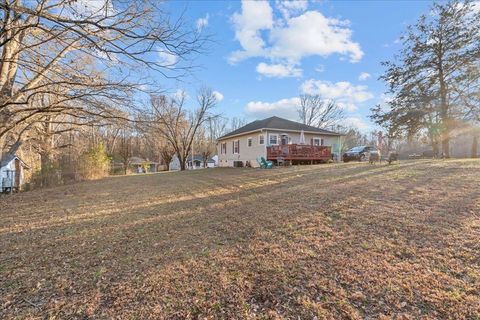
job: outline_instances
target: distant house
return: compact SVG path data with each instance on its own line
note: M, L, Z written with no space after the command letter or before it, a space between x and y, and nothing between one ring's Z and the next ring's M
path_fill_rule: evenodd
M5 154L0 160L0 192L14 191L14 190L18 191L23 185L24 181L24 170L29 167L16 155L12 154Z
M204 158L200 155L194 155L193 158L190 155L187 159L187 169L199 169L207 167L207 168L211 168L215 167L215 161L213 158L209 158L205 167L203 159ZM170 164L170 170L180 170L180 162L177 156L175 155L172 159L171 163Z
M113 174L136 173L148 173L161 171L165 170L165 166L157 162L142 158L137 156L132 157L128 158L127 167L125 173L125 160L119 159L114 159L111 163L111 169Z
M160 170L161 165L157 162L152 161L138 157L134 156L129 159L129 166L132 172L137 173L141 173L156 172Z
M309 163L318 163L328 161L332 156L332 152L339 154L341 134L281 118L273 116L269 118L252 122L219 138L217 146L219 159L218 165L221 167L234 167L250 165L254 167L258 166L257 159L260 157L276 162L287 161L294 164Z

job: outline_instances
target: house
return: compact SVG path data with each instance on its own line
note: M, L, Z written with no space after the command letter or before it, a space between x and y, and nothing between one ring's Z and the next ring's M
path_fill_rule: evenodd
M207 161L206 167L204 164L204 160L202 156L200 155L194 155L192 160L192 156L187 157L187 169L192 169L211 168L215 167L215 160L211 158L210 157ZM175 155L172 159L171 163L170 164L170 170L180 170L180 162L177 156Z
M281 161L287 161L293 164L312 163L316 163L325 162L332 158L332 153L339 154L341 134L281 118L276 116L252 122L219 138L217 144L220 167L258 166L257 158L261 157L278 163Z
M121 159L114 159L111 163L111 170L112 174L137 173L148 173L161 171L165 170L165 166L157 162L146 159L137 156L133 156L128 158L127 165L127 169L125 173L125 160Z
M24 182L24 170L29 168L17 155L11 154L7 154L0 158L0 192L9 192L14 190L18 191L22 186Z
M133 173L143 173L156 172L160 170L161 168L160 164L157 162L152 161L135 156L134 156L129 159L129 167Z

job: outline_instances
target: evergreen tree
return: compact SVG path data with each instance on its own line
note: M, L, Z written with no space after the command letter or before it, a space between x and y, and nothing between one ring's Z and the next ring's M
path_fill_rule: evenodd
M372 109L372 118L376 123L388 127L389 132L402 133L410 136L424 129L427 133L435 150L440 143L445 156L450 157L449 146L451 132L460 121L464 119L471 103L477 106L473 99L472 91L478 92L478 84L480 80L480 73L471 71L479 69L480 53L480 12L474 10L474 3L454 0L447 3L437 3L433 5L430 12L420 17L416 24L408 27L407 33L402 37L403 47L393 61L383 62L387 72L380 78L387 82L393 98L390 102L387 110L378 106Z

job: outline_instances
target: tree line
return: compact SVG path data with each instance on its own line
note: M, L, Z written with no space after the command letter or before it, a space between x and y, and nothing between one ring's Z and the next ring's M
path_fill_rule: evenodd
M0 8L0 155L21 153L35 164L33 172L41 174L40 184L47 184L49 180L60 180L65 176L90 175L94 168L105 166L105 154L121 157L133 152L132 142L146 133L137 126L147 120L160 120L162 116L158 107L155 119L144 119L147 114L152 114L153 97L162 92L161 79L176 79L190 74L194 69L193 58L204 51L209 39L181 16L174 20L158 1L130 1L110 0L90 2L86 0L41 0L35 1L13 0L1 0ZM180 118L190 116L176 103L168 106L178 108L177 126L184 125ZM195 127L188 134L189 138L196 134L204 119L202 114L202 120L197 119ZM140 102L140 97L152 97L151 107ZM210 101L201 108L205 113L212 105ZM182 156L182 151L175 145L176 152ZM151 143L146 140L137 146ZM93 163L87 171L87 162Z

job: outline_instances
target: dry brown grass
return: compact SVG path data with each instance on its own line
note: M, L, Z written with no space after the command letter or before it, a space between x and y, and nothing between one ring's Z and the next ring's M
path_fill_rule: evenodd
M480 161L467 160L402 162L393 166L360 164L306 166L269 170L243 169L216 169L112 178L20 194L0 199L0 318L121 319L167 318L256 319L480 319Z

